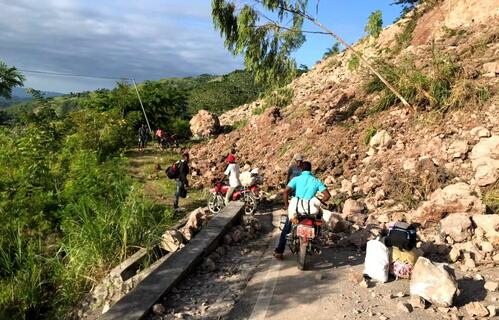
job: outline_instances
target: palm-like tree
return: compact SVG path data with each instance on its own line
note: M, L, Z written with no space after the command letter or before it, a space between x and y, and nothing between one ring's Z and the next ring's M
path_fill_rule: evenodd
M0 61L0 96L5 98L10 99L12 94L12 88L19 86L23 86L23 81L24 83L25 77L14 67L8 67L4 62Z

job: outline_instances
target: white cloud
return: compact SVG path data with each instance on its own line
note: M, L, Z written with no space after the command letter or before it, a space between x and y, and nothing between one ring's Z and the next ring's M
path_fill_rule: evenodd
M212 29L209 1L145 0L138 1L54 0L47 1L25 0L0 0L0 59L21 69L30 69L83 74L102 75L115 77L132 76L139 80L154 79L171 76L188 76L203 73L223 73L242 67L241 59L234 59L226 50L217 32ZM96 80L47 77L45 82L41 76L34 77L27 73L27 85L46 90L73 91L102 87L103 83Z

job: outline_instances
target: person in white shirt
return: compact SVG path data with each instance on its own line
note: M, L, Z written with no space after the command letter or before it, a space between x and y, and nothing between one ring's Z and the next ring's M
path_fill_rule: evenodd
M235 163L235 157L231 154L227 157L226 162L227 160L228 164L227 168L224 173L227 176L229 176L229 189L227 192L225 199L225 204L227 205L232 197L233 192L234 193L235 189L241 185L239 177L240 173L239 165Z

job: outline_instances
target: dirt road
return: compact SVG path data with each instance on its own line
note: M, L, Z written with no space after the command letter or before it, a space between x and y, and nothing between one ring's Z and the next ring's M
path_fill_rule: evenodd
M398 308L398 303L409 301L409 280L395 280L385 284L372 283L370 288L359 287L358 281L363 271L364 253L358 253L351 249L324 248L322 254L311 258L310 271L300 271L297 267L296 257L287 250L284 261L278 261L271 256L272 245L270 245L255 274L249 283L244 294L227 319L249 319L253 320L268 319L280 320L301 319L403 319L449 319L451 313L465 315L461 310L442 308L413 309L409 314ZM461 279L457 280L464 293L457 299L456 306L462 306L471 301L483 301L487 294L483 287L483 281ZM274 224L281 212L277 210L274 214ZM273 243L277 240L278 232L274 232L272 239ZM494 301L498 296L488 298Z
M364 256L366 252L358 252L351 248L322 248L322 254L310 257L310 270L300 271L297 267L296 257L286 249L284 261L278 261L271 255L280 232L276 227L283 211L269 208L256 215L264 227L263 233L257 238L226 247L227 251L217 262L216 272L206 272L200 268L179 284L174 292L165 297L163 301L167 314L161 317L152 316L148 319L248 319L255 320L272 319L276 320L329 319L418 319L469 319L463 306L472 301L480 301L486 305L495 305L499 299L499 292L487 292L484 288L484 281L463 277L463 273L457 272L461 293L454 308L439 308L428 305L426 309L414 308L411 312L401 311L399 304L409 302L409 281L399 279L383 284L370 283L370 288L360 287L359 282L362 278ZM487 279L495 279L496 268L480 270L480 274Z

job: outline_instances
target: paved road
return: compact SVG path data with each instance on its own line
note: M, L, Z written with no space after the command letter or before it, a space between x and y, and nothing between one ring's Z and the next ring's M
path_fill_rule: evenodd
M244 295L230 314L229 319L274 319L278 320L307 319L319 320L324 319L378 319L382 316L392 319L444 319L447 315L431 308L426 310L416 309L410 314L404 313L397 308L398 301L408 301L409 285L408 280L399 280L390 282L386 284L378 284L368 289L360 287L355 280L362 274L363 255L349 249L324 249L322 255L311 257L311 271L302 271L298 270L295 256L291 255L287 248L285 260L281 262L274 259L269 249L248 286ZM394 296L401 291L408 296L390 298L390 293ZM282 212L274 212L274 224L277 219ZM271 241L276 241L278 233L275 233Z

